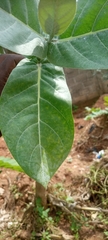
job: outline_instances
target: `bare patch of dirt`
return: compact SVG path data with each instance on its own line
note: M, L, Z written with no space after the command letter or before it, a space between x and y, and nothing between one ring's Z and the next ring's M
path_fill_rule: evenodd
M87 188L87 175L90 171L90 168L96 160L96 154L93 152L98 152L101 150L105 150L105 155L108 164L108 119L105 115L93 120L85 121L84 118L86 115L85 106L81 106L73 113L74 117L75 129L75 134L73 146L67 158L58 170L51 180L48 186L49 206L51 209L51 216L55 218L56 217L57 226L53 232L51 239L72 240L72 239L87 240L101 240L108 239L108 230L106 222L102 224L101 219L104 214L108 215L108 201L105 202L106 205L100 202L97 206L97 198L90 200L90 194ZM1 168L0 179L0 227L1 231L0 240L10 240L14 239L18 240L23 239L29 240L42 239L50 239L49 237L43 238L35 235L31 237L31 220L27 219L23 225L21 225L22 217L24 220L24 210L27 214L27 208L32 210L33 200L34 198L35 182L25 174L10 170ZM8 157L12 158L12 157L4 141L3 136L0 139L0 156ZM103 97L102 95L96 102L95 104L91 102L89 106L99 107L103 109L105 108ZM91 210L88 208L99 208L99 207L103 208L107 211L104 213L95 209ZM105 178L106 190L108 195L108 178ZM67 200L67 205L64 205L64 200ZM73 208L68 203L73 202ZM60 229L60 233L57 238L58 229ZM57 217L61 220L57 223ZM60 197L63 199L59 202ZM59 207L61 203L63 207ZM82 226L78 226L80 222ZM32 216L33 218L33 213L31 211ZM74 215L71 215L72 211Z

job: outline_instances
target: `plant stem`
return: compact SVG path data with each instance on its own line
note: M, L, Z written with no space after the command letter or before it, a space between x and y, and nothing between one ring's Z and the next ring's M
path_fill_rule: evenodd
M45 209L47 207L47 203L46 190L40 183L36 182L35 192L34 203L36 206L36 199L39 198L41 199L41 202Z

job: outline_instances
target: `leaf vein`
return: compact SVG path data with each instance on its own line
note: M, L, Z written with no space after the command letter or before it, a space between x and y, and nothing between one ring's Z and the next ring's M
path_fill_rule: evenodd
M102 9L101 7L97 15L96 16L96 17L93 24L92 29L91 31L94 32L93 29L98 18L100 13L103 9L108 1L106 0L106 2L102 5Z
M60 140L62 144L63 145L64 145L62 140L56 131L50 126L46 123L43 121L41 120L39 121L45 125L55 133L56 136L57 134L57 136Z
M64 118L66 122L66 119L59 110L60 109L58 109L47 100L43 98L40 99L46 102L50 105L53 107L51 108L54 108L62 117L63 118Z
M108 51L108 49L99 37L97 33L96 35L101 45Z

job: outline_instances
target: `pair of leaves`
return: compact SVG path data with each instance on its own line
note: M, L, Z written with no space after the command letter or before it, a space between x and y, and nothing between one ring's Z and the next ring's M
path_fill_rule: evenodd
M46 0L41 0L39 3L39 20L43 29L43 31L48 34L49 34L50 38L50 41L54 36L55 35L59 35L63 33L68 27L72 21L73 18L75 14L76 8L76 0L67 0L69 1L61 0L47 0L47 3Z
M73 21L66 31L63 27L64 34L60 36L60 39L52 39L52 42L49 44L46 43L48 35L43 34L43 32L40 26L39 22L37 23L36 19L38 19L38 7L39 1L33 0L32 2L28 0L26 2L21 0L16 0L13 8L13 0L5 0L0 2L0 45L5 48L7 48L12 51L25 55L34 55L40 58L47 57L49 61L56 65L64 67L78 68L83 69L107 69L108 67L107 61L108 57L108 23L107 19L108 7L108 0L99 0L93 1L81 0L77 2L77 9L75 17ZM51 17L49 12L46 13L46 8L48 9L49 0L40 0L40 5L42 1L43 7L40 11L40 20L44 30L48 33L59 34L61 34L61 31L59 31L61 18L57 18L57 25L55 18L48 23L48 13L49 15L49 19L53 18L54 14ZM65 4L65 2L69 2L71 11L75 10L75 5L73 0L66 1L62 0L58 2ZM52 8L56 10L56 5L58 1L54 0L50 0L52 4ZM20 15L19 13L22 3L23 1L23 7ZM67 15L63 18L66 22ZM24 15L23 17L22 11L24 11ZM59 28L55 27L59 24ZM63 12L59 10L60 14ZM51 33L51 31L53 25L53 29ZM70 21L71 22L73 14ZM67 25L68 27L69 21Z
M39 14L39 19L43 29L47 35L49 34L51 40L55 35L59 35L66 30L66 29L71 22L76 10L76 0L66 0L68 1L60 0L59 2L56 0L47 0L47 2L44 0L37 1L35 0L31 1L27 0L26 2L19 0L18 2L10 0L11 1L5 0L4 2L0 2L0 33L2 37L1 42L0 40L0 45L14 52L25 55L34 55L40 58L45 58L47 53L47 45L42 35L44 35L39 23L38 18ZM8 39L7 37L8 34ZM13 37L14 34L14 39Z

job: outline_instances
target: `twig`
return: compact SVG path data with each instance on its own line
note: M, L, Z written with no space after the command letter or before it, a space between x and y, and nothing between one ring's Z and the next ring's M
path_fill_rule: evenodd
M83 207L76 205L75 208L78 209L82 210L93 211L104 212L108 213L108 209L104 209L95 207Z
M62 234L59 235L55 234L50 234L50 238L54 240L64 240L68 238L64 238L66 237ZM37 232L36 237L42 237L42 234L38 233ZM70 236L71 238L70 239L72 240L72 235ZM73 238L74 240L74 235Z
M84 210L89 211L95 211L108 213L108 209L104 209L95 207L84 207L77 205L76 201L75 203L71 203L71 204L66 202L66 201L56 198L51 194L48 194L49 201L50 201L52 205L58 206L64 210L64 212L69 213L67 214L72 214L72 209Z
M104 129L105 126L101 126L101 125L97 123L97 121L93 118L92 120L95 124L97 127Z

